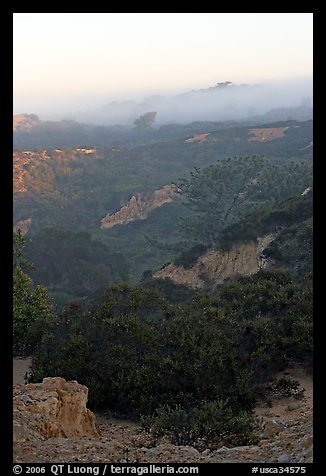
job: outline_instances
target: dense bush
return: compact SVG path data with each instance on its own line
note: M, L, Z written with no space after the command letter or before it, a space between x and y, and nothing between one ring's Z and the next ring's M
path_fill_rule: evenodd
M66 295L77 297L85 296L105 286L111 282L124 281L128 279L129 264L122 253L113 252L105 245L92 237L89 233L84 231L76 233L60 227L43 228L32 240L27 241L26 254L29 259L33 259L34 269L31 273L33 280L46 286L53 292L60 292L61 299Z
M207 246L200 244L198 244L187 250L183 252L174 260L174 264L178 266L182 266L186 269L188 269L192 267L196 262L201 255L203 255L208 248Z
M23 237L20 233L14 233L14 238L13 249L14 253L13 266L13 351L15 355L29 355L36 349L39 344L46 329L53 318L53 308L50 295L47 289L40 285L34 286L31 278L26 274L26 270L30 268L29 264L23 257L24 245L25 241Z
M170 437L171 441L175 444L180 445L192 445L201 449L221 439L225 445L228 441L234 445L240 445L248 444L252 437L255 420L251 413L244 412L234 415L232 410L225 401L203 401L197 406L188 411L183 408L179 405L173 407L166 405L159 407L152 416L142 419L142 425L147 430L155 437L166 435Z
M313 322L312 317L313 295L311 278L306 276L302 282L295 280L289 271L272 270L274 271L262 271L248 278L241 278L237 281L223 287L221 291L216 298L215 303L223 308L228 315L232 315L243 322L246 327L246 334L260 338L263 351L262 357L274 365L288 359L293 359L308 363L312 363L313 343Z
M158 406L164 404L196 404L204 398L209 399L228 398L230 405L236 409L247 409L253 406L255 397L252 390L253 376L242 369L242 363L236 350L230 349L230 338L238 340L232 325L218 309L212 308L203 313L204 300L197 299L183 306L166 304L153 290L122 286L110 288L105 302L95 310L82 311L78 306L66 310L61 317L62 323L43 343L43 348L34 359L34 380L46 375L60 375L80 381L91 387L90 399L92 406L99 407L109 405L112 410L133 416L155 411Z
M184 302L194 297L202 294L202 291L192 289L185 285L176 283L169 278L152 278L150 274L148 277L143 279L142 283L141 283L143 287L157 290L168 302L173 304L178 303Z
M250 415L258 396L263 394L262 387L270 381L272 375L286 366L289 360L307 361L312 355L311 288L294 281L288 272L262 272L253 277L240 279L228 285L214 295L200 293L189 300L172 304L154 288L125 285L110 286L100 300L87 306L71 305L60 315L59 324L54 322L43 337L42 344L34 356L31 380L35 382L48 375L75 379L89 387L91 408L108 408L118 414L137 418L144 415L155 433L166 432L176 441L196 441L206 434L208 439L215 439L222 435L244 442L250 438L252 423ZM213 428L208 428L205 422L212 413Z
M311 218L301 223L293 225L283 230L281 233L264 251L265 256L274 260L290 269L297 274L312 274L313 268L313 226Z

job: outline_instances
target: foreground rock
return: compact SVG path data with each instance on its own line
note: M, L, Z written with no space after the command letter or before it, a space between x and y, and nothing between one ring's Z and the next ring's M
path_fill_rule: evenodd
M64 378L43 378L43 383L20 385L14 386L14 401L13 405L14 429L14 442L21 442L35 440L42 440L53 437L70 437L87 435L99 437L99 435L94 414L86 407L88 396L88 388L79 384L75 381L66 382Z

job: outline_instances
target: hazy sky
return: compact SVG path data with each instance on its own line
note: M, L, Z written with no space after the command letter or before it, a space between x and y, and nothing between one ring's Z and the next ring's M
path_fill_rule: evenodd
M101 104L103 97L133 98L137 92L148 94L165 91L176 91L213 86L217 81L252 82L299 77L312 75L312 51L313 47L312 22L313 13L108 13L14 13L14 112L38 112L50 108L66 110L84 99L88 107L91 99Z

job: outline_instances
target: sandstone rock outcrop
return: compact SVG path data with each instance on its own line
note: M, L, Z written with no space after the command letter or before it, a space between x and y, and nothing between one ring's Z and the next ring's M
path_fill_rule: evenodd
M64 438L88 435L91 436L99 436L99 431L96 425L95 415L86 407L88 396L88 388L73 381L68 382L63 378L55 377L53 378L44 378L42 383L22 385L14 386L13 399L14 397L13 410L14 434L14 442L19 442L41 440L53 437L64 437Z
M214 250L208 252L197 260L194 266L188 269L172 264L166 266L154 274L154 278L169 278L178 284L183 284L195 288L202 288L208 283L212 285L220 284L227 279L236 276L249 276L268 266L266 259L263 254L263 250L275 239L276 235L271 233L260 238L255 242L251 242L233 246L230 250L226 251Z
M175 186L171 185L165 185L164 187L149 194L144 193L133 195L128 203L115 213L106 215L101 221L101 229L108 229L120 224L125 224L138 219L146 219L153 210L167 203L171 202L176 194Z

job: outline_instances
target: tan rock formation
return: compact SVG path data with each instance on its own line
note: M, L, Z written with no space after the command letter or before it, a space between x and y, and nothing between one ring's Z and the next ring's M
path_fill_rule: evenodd
M266 261L262 255L263 250L275 239L276 234L269 234L263 237L258 238L256 242L250 242L234 246L228 251L210 251L198 259L195 265L188 269L171 264L156 272L153 276L156 278L169 278L178 284L184 284L193 288L202 288L208 283L211 285L221 284L226 279L235 276L250 276L266 266Z
M163 205L172 201L176 193L175 187L172 185L166 185L162 188L157 190L150 194L143 193L132 196L128 203L115 213L106 215L101 221L101 229L108 229L120 224L126 224L138 219L146 219L153 210Z
M73 437L86 435L93 436L99 436L99 432L97 428L94 414L86 407L88 396L88 388L73 381L68 382L63 378L56 377L52 378L45 378L42 383L22 385L14 386L14 390L13 394L14 400L13 408L14 424L14 442L21 442L33 440L42 440L53 437Z

